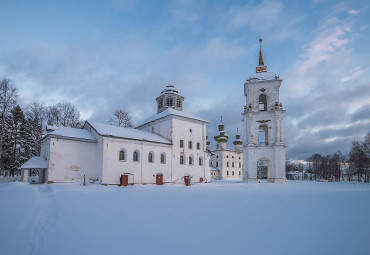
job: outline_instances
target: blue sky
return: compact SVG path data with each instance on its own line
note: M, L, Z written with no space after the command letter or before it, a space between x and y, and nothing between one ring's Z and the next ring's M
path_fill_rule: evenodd
M155 98L167 84L174 84L185 98L184 106L185 110L211 121L207 131L211 139L217 132L217 125L222 114L228 135L234 137L237 128L242 129L241 114L244 105L243 84L254 71L258 60L258 38L262 33L265 64L270 72L279 74L283 81L281 89L281 99L287 111L285 117L285 132L288 159L305 159L313 153L332 153L340 150L347 153L352 140L362 140L365 134L370 131L370 37L369 28L370 14L368 1L199 1L136 1L130 0L94 1L4 1L0 2L0 29L2 33L0 44L0 76L10 78L19 90L19 102L24 106L35 100L41 100L47 105L65 101L75 104L80 110L84 118L105 123L114 108L123 108L129 110L137 123L156 112Z

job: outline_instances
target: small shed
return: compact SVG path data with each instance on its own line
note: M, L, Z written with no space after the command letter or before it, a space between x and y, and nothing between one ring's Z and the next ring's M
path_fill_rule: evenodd
M18 168L21 170L22 174L22 181L25 182L34 183L32 184L40 183L44 183L45 181L45 176L47 167L47 163L45 159L41 157L32 157L20 167Z

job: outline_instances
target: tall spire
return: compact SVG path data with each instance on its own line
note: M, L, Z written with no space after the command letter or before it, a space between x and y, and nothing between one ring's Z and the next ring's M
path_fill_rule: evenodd
M262 40L263 40L260 36L259 40L260 44L259 59L259 66L264 66L264 63L262 51Z
M260 44L259 57L259 64L256 68L256 73L265 72L267 72L267 68L264 64L262 49L262 42L263 40L261 36L259 39Z

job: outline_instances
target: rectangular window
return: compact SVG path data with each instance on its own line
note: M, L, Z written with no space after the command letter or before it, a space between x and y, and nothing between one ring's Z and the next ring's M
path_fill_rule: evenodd
M184 140L180 140L180 148L184 148Z
M232 171L232 176L234 176L234 171Z
M198 141L197 143L196 147L197 145L197 150L200 150L200 143Z
M188 148L191 149L192 149L192 141L188 141Z

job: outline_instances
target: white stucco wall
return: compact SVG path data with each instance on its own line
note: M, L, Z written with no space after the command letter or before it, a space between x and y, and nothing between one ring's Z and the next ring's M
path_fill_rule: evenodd
M243 177L243 153L237 152L233 150L217 150L212 152L215 154L211 157L211 165L216 168L220 169L220 178L225 179L240 179L240 181ZM233 170L234 171L234 175L232 175ZM228 161L229 165L228 167L227 163ZM239 162L240 164L241 167L239 167ZM232 162L233 164L234 162L234 168L233 166ZM218 164L215 163L218 162Z
M105 137L103 139L103 161L102 180L102 184L119 184L121 174L130 174L129 182L138 183L155 183L157 173L163 173L163 182L171 182L171 145L170 145L124 139ZM148 162L149 151L154 153L154 162L152 163ZM125 150L125 160L119 160L119 153L121 150ZM139 151L139 161L133 161L133 154L135 151ZM166 163L164 164L160 162L160 157L161 153L165 153L166 157Z
M172 124L173 128L173 169L174 167L173 180L176 182L182 182L185 175L191 175L191 182L199 182L201 177L205 181L210 181L210 176L209 159L206 150L206 123L200 121L174 116ZM180 165L180 155L184 155L186 160L184 165ZM189 165L189 156L193 156L193 165ZM184 147L180 149L180 140L184 140ZM203 163L200 167L199 163L199 157L202 157ZM189 148L189 141L192 141L192 149ZM197 143L201 144L198 150L197 148Z
M83 176L86 175L86 180L98 178L98 171L96 157L97 145L93 142L88 142L75 140L56 138L48 138L42 143L41 150L41 155L47 158L48 168L46 177L48 182L68 182L80 180L83 180Z

